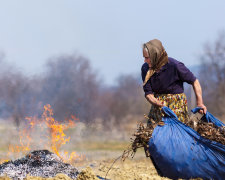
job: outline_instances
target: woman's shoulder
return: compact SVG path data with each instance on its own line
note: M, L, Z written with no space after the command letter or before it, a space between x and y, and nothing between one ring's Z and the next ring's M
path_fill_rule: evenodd
M169 57L168 56L169 63L167 64L171 67L178 68L181 66L183 66L185 65L181 62L173 58Z
M171 65L178 65L180 62L181 64L181 62L171 57L168 57L169 63Z

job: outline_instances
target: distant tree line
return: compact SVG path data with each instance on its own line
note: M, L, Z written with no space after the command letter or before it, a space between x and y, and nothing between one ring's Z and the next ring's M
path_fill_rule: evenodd
M126 117L147 114L150 106L145 100L142 88L142 84L140 75L120 75L117 80L114 86L106 86L100 79L99 75L91 66L88 59L84 57L74 54L70 55L64 55L50 59L46 65L46 69L42 74L30 77L19 71L14 67L9 65L4 62L4 56L0 56L0 117L3 119L13 119L14 123L19 127L20 123L23 122L26 116L32 116L36 115L41 116L44 104L49 104L52 106L56 120L61 121L73 115L79 118L81 122L90 123L94 123L96 119L101 119L103 125L107 128L111 128L111 126L120 126L126 122ZM199 77L203 90L204 101L207 106L209 111L219 117L224 116L225 112L225 36L223 32L214 43L208 44L204 47L204 51L201 57L202 62Z

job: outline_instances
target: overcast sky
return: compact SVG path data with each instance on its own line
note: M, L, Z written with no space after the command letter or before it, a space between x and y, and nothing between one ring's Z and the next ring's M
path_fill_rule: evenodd
M177 59L183 62L188 66L199 64L198 55L202 51L202 47L205 42L214 40L217 36L218 32L225 29L225 0L182 0L97 0L0 0L0 51L6 54L5 60L16 65L21 70L30 75L42 72L44 65L49 58L63 54L70 54L76 52L88 58L92 65L105 80L106 84L113 84L117 75L131 73L136 74L140 73L140 68L143 62L141 47L143 43L155 38L160 39L166 48L168 55Z

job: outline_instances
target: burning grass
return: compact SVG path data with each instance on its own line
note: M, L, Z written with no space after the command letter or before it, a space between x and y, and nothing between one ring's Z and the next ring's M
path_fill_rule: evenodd
M62 123L57 122L53 117L53 112L50 105L44 106L44 111L41 118L34 117L30 117L26 118L27 122L27 126L20 131L19 132L19 144L10 144L7 159L2 159L3 164L0 164L0 178L8 179L8 177L15 179L40 179L52 177L52 179L82 179L85 177L89 179L97 179L97 177L88 169L83 170L79 173L77 169L68 163L73 163L85 160L84 159L84 156L79 155L75 152L69 153L65 151L61 151L62 146L70 141L70 137L66 137L65 131L66 129L74 127L75 123L78 119L74 116ZM9 160L11 156L15 156L21 154L26 155L19 159L14 160ZM36 150L32 152L30 151L35 148L39 149L42 145L52 151L44 150ZM36 132L38 129L38 133Z
M55 120L53 116L53 111L50 105L45 105L43 113L41 118L33 117L27 117L26 120L27 120L26 127L19 131L19 140L17 143L11 144L9 146L7 157L8 160L12 159L12 158L27 154L32 150L44 149L48 149L54 153L61 158L65 162L72 162L78 160L84 159L84 156L79 155L75 152L70 153L66 151L61 150L62 146L70 141L70 137L66 137L65 130L75 126L75 123L78 119L74 116L72 116L68 119L61 123ZM7 160L5 159L0 162Z

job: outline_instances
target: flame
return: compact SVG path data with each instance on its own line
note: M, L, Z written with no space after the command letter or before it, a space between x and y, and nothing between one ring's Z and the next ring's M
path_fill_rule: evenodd
M48 142L47 146L51 148L49 149L56 154L66 162L72 162L76 160L83 160L84 158L85 157L78 155L75 151L70 154L67 152L60 152L60 148L64 145L70 141L70 137L66 137L66 135L64 131L67 129L75 126L75 121L80 120L73 115L68 119L66 119L67 124L63 124L56 121L53 117L53 111L50 105L48 104L44 106L44 111L41 117L41 119L39 119L35 117L27 117L26 119L28 122L28 127L24 129L24 130L20 132L20 145L10 145L9 148L8 157L13 154L16 153L20 153L24 154L28 153L31 149L31 145L34 141L31 137L32 132L33 134L34 129L38 128L38 126L41 131L44 131L45 127L47 127L49 131L47 135L42 136L40 140L41 143L45 142L47 138Z
M68 120L68 124L60 124L56 121L55 120L52 116L53 116L53 112L50 105L49 104L44 106L44 112L42 116L42 118L46 124L47 126L50 130L50 142L51 150L60 157L62 158L62 154L61 156L59 152L60 147L70 141L70 137L66 138L66 136L64 132L64 130L68 129L69 127L73 127L75 124L73 120L78 120L75 116L71 116L71 119Z
M75 153L77 152L72 152L70 155L68 152L64 152L61 158L66 162L69 162L67 163L77 161L81 161L85 159L85 156Z

